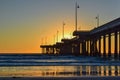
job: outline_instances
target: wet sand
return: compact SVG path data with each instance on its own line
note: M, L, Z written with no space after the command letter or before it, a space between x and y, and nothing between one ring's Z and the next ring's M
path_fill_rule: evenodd
M120 80L120 76L110 77L112 76L104 77L96 77L98 76L93 77L89 76L91 77L88 76L86 77L0 77L0 80Z

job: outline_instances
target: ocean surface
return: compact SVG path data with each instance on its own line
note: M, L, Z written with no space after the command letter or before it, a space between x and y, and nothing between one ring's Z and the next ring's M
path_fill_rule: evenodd
M66 55L68 56L52 55L43 55L37 54L33 55L23 54L8 54L6 55L0 55L0 77L66 77L70 76L74 77L79 76L120 76L120 62L119 60L115 60L111 59L112 60L106 60L102 58L96 57L92 57L78 56Z

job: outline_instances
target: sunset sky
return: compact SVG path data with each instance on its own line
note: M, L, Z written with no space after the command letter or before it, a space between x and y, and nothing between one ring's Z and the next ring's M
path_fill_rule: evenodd
M40 44L45 44L45 43L49 44L53 44L54 42L54 35L56 38L57 29L59 32L59 42L62 36L62 26L63 20L65 23L65 37L70 37L72 33L73 30L74 32L75 20L75 0L0 0L0 53L7 53L11 52L18 53L24 53L22 52L29 53L39 53L40 51L40 47L39 49ZM89 30L94 28L95 26L96 28L96 21L95 17L99 14L100 18L100 25L104 24L117 18L120 17L120 0L77 0L78 3L80 7L78 10L78 29L85 30Z

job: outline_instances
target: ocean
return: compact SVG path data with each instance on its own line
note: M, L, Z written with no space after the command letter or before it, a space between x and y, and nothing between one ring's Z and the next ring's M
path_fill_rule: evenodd
M72 77L89 76L120 76L120 61L118 60L106 60L102 58L97 57L81 56L63 55L65 56L57 55L50 55L30 54L5 54L1 54L0 57L0 77L67 77L72 76Z

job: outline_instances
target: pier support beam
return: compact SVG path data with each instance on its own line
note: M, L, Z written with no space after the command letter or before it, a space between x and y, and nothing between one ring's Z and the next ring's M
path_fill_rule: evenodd
M101 35L99 38L99 56L101 56Z
M88 51L89 47L88 44L89 46L87 39L85 42L85 47L86 51L85 49L85 55L88 56Z
M87 57L89 54L89 41L87 41Z
M103 57L106 58L106 35L103 35Z
M52 53L55 54L54 47L52 49Z
M95 56L95 39L94 38L91 46L92 50L92 56Z
M117 43L118 39L117 41L117 31L115 31L115 41L114 39L115 43L114 41L115 45L115 49L113 50L115 50L114 54L114 58L117 59L118 55L117 50L118 50Z
M92 47L92 56L94 56L95 48L94 44L95 46L95 39L93 39L91 49Z
M78 43L77 48L77 55L80 55L80 43Z
M90 56L92 56L92 40L90 40Z
M42 52L44 55L45 51L44 48L42 48Z
M94 56L98 56L97 44L97 39L95 39L94 50L95 48L94 55Z
M119 60L120 58L120 30L119 32Z
M82 52L82 43L80 43L80 54L83 55Z
M80 43L78 42L74 44L74 55L78 56L79 54L80 56Z
M108 36L108 58L112 57L111 56L111 33L109 33Z
M46 48L46 54L48 54L49 50L49 48Z
M83 40L82 45L82 51L83 55L86 55L86 44L85 40Z

